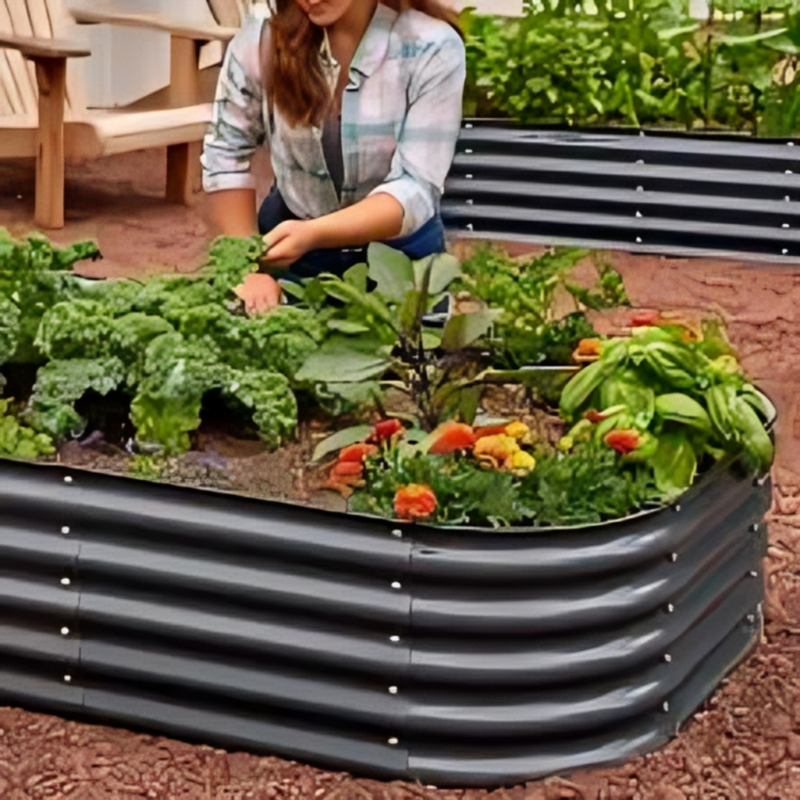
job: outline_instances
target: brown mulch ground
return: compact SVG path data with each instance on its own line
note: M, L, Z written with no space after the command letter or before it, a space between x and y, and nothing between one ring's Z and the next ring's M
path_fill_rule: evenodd
M725 320L747 370L774 399L780 411L773 511L770 515L770 548L766 566L767 592L765 641L688 723L678 737L660 751L613 768L598 769L501 790L443 790L411 784L369 781L272 758L223 751L120 730L78 723L16 709L0 709L0 800L31 800L44 797L108 800L195 798L202 800L285 798L333 800L569 800L800 800L800 390L800 269L780 269L707 259L667 259L614 254L612 259L623 273L634 304L659 308L684 307L716 312ZM165 160L163 151L115 157L68 170L67 229L51 234L58 243L96 237L106 258L92 267L101 275L136 276L155 271L190 271L201 265L211 233L204 217L204 199L199 195L193 209L169 206L160 201ZM0 161L0 224L19 236L31 230L33 163Z

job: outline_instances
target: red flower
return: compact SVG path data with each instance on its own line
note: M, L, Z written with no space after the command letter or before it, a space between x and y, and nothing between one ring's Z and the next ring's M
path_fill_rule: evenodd
M394 418L390 418L379 421L373 425L372 431L366 441L368 442L379 444L389 439L398 434L405 434L405 429L401 422Z
M404 520L428 519L433 514L437 506L436 496L429 486L421 484L409 484L398 489L394 498L394 509L398 518Z
M378 451L378 449L374 444L362 443L357 443L346 447L341 450L338 457L338 463L347 462L352 462L361 463L367 457Z
M427 452L432 455L445 455L453 453L457 450L470 448L475 444L477 437L472 427L466 424L453 421L448 421L439 425L430 435L433 442Z
M656 310L651 310L641 309L633 312L629 320L629 327L639 327L654 326L659 321L660 313Z
M604 443L623 455L630 453L637 449L640 443L640 433L635 429L617 429L609 432L603 438Z

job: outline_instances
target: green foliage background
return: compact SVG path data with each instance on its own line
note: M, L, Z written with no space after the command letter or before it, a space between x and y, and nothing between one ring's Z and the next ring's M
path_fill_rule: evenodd
M513 19L479 16L468 10L461 16L466 34L468 73L465 113L478 116L510 116L528 124L557 124L575 126L623 126L732 130L767 137L787 137L800 130L800 2L796 0L710 0L711 12L707 20L690 19L687 0L528 0L524 17Z

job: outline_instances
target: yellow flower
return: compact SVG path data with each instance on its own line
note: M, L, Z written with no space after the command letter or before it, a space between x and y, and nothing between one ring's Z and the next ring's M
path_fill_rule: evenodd
M514 473L521 476L527 474L535 468L536 462L534 457L528 452L521 450L513 454L506 460L506 466Z
M504 434L516 440L520 440L531 432L528 426L520 421L514 421L507 425L504 430Z
M516 440L504 433L483 437L477 441L473 447L473 454L483 464L487 464L496 469L500 469L513 454L521 450Z

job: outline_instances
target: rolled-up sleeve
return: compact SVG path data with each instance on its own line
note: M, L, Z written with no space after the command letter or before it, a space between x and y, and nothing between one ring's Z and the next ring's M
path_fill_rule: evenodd
M449 28L449 33L427 59L420 59L409 85L409 105L392 160L390 171L384 182L373 189L370 194L386 193L395 197L405 210L400 237L415 232L438 212L445 180L451 166L462 119L462 101L466 71L464 46L459 36Z
M250 171L250 164L255 150L265 142L266 130L263 111L263 92L260 61L260 39L263 20L256 17L247 17L242 26L228 45L218 81L211 122L203 143L202 163L204 191L211 192L227 189L255 188L256 182Z

